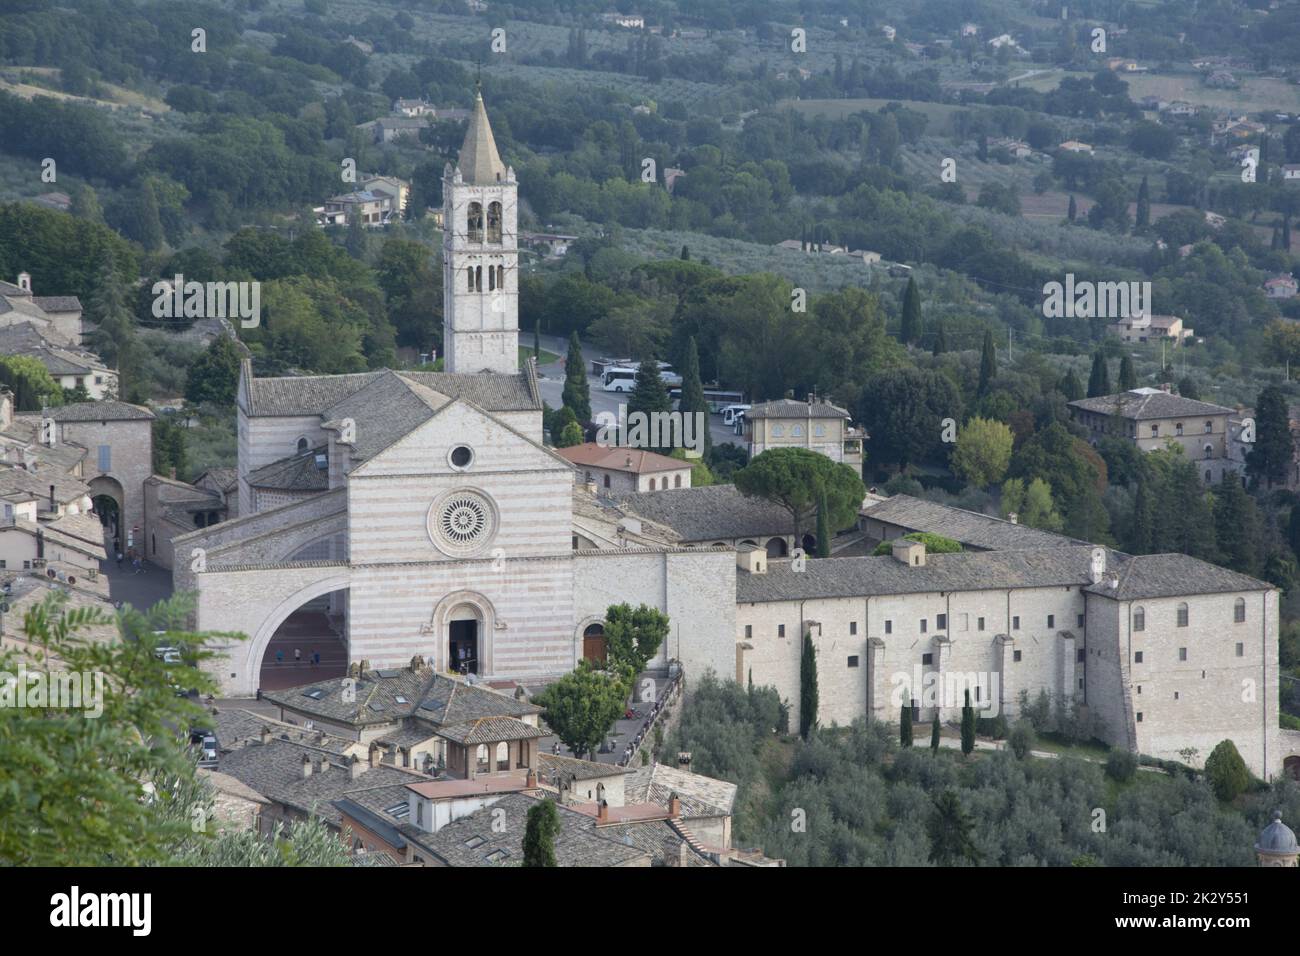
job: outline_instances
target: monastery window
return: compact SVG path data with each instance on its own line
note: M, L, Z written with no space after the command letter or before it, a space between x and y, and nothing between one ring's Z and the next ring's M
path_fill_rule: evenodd
M781 623L778 627L778 637L785 637L785 625Z
M474 292L474 270L472 266L466 268L467 278L467 292Z
M922 665L932 665L933 661L933 653L924 653L922 656Z
M496 281L497 273L495 267L489 266L488 273L489 291L495 291L497 287Z
M301 454L305 452L309 449L309 445L308 441L305 437L301 437L297 440L296 447L297 453Z
M772 433L773 437L782 437L784 434L784 430L782 425L777 424L772 426Z
M825 437L825 426L820 424L814 425L814 435L817 437Z
M472 464L474 457L472 449L465 445L459 445L452 448L449 455L449 461L453 468L460 470L464 470Z
M803 427L797 424L792 426L791 433L793 437L803 437Z
M656 481L653 477L649 479L648 490L652 491L656 489Z
M1047 615L1047 628L1054 628L1054 615Z
M981 631L985 630L985 618L980 616L977 620L977 630Z
M1139 606L1133 610L1133 631L1144 631L1145 627L1145 612L1143 607Z
M752 638L752 625L745 625L745 635L746 639Z
M928 625L928 621L925 619L921 619L919 623L921 633L927 633Z
M1234 623L1243 623L1246 619L1246 607L1244 599L1239 597L1235 600L1234 607Z
M1204 432L1208 434L1213 432L1213 425L1212 421L1204 421Z
M1078 649L1076 652L1076 662L1081 663L1086 663L1086 649Z
M1134 657L1134 663L1139 664L1143 663L1143 651L1136 651Z
M1186 647L1179 647L1179 662L1186 662L1188 658L1188 651Z
M1012 621L1012 630L1020 630L1020 616L1013 616Z
M502 243L502 206L500 202L495 201L488 204L487 229L487 242L498 244Z
M496 769L499 771L509 770L509 747L507 742L503 741L498 743L496 750Z
M482 269L481 265L474 268L474 286L476 292L483 292Z
M1085 614L1076 614L1076 626L1082 629L1085 625Z
M1184 426L1182 422L1180 422L1175 424L1175 431L1177 436L1182 436L1184 432Z
M1180 699L1180 694L1177 690L1174 693L1174 697L1175 701Z
M1204 456L1206 459L1210 459L1214 458L1214 453L1213 446L1207 443L1203 446Z
M504 266L500 265L495 267L497 279L496 283L498 290L504 290L505 283L504 280Z
M467 218L467 238L469 242L479 243L483 242L483 212L481 202L471 202L468 207Z
M1143 722L1143 712L1136 712L1136 722Z
M854 655L855 656L849 656L847 666L850 668L857 668L859 665L859 660L858 656Z
M1152 424L1150 427L1151 433L1151 437L1158 437L1159 433L1159 424Z
M603 477L603 484L605 488L609 488L611 480L609 474L605 474Z
M1180 603L1177 608L1177 627L1187 627L1189 622L1189 612L1187 603Z
M676 474L674 481L674 488L682 488L682 477L680 474Z
M939 630L947 630L947 614L938 614L936 621L936 628Z
M850 635L857 635L857 621L852 621L849 625L849 631Z
M488 770L489 754L488 746L484 744L480 744L477 748L476 753L476 760L480 771Z
M106 472L111 470L111 445L98 445L98 467L101 472Z
M892 634L892 620L886 620L884 629L886 634Z
M416 805L417 813L417 817L416 821L417 825L423 827L424 823L424 806L423 801L417 801Z
M1017 663L1021 662L1022 656L1022 652L1019 650L1014 650L1013 653L1013 662Z
M1244 643L1238 642L1235 648L1235 652L1237 657L1244 657Z

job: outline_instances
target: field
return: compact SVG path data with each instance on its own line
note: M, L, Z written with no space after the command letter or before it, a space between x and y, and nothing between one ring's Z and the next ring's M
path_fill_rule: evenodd
M1270 111L1300 112L1300 86L1272 77L1243 77L1241 88L1236 90L1211 89L1201 83L1200 75L1186 75L1137 74L1122 77L1130 84L1130 97L1135 101L1147 96L1156 96L1165 100L1182 100L1211 107L1249 112Z
M834 119L840 119L862 111L877 111L891 102L898 102L907 108L926 115L929 120L927 133L946 133L951 131L951 117L956 112L977 107L971 107L912 100L893 100L877 98L857 98L853 99L829 99L783 100L776 103L777 109L791 108L806 116L824 116Z
M108 95L104 99L70 95L61 91L22 81L38 76L54 83L58 82L61 71L55 68L29 67L10 67L0 72L0 88L25 99L31 99L37 96L45 96L57 99L113 108L128 107L160 113L170 112L170 107L162 100L112 84L100 82L100 85Z

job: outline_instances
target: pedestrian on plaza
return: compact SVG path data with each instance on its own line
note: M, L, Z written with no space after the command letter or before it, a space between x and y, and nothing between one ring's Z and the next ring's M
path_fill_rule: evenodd
M301 649L296 647L294 650L295 663L301 663L302 654Z
M124 557L121 551L119 549L116 553L116 565L119 570L121 570L123 563Z
M284 656L282 649L277 649L276 654L276 660L277 664L283 663Z

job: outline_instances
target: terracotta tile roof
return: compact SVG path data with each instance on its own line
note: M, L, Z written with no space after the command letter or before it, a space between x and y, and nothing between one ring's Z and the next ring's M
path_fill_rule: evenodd
M559 455L575 465L593 467L634 474L644 474L691 468L691 463L646 450L624 447L608 447L591 442L555 450Z

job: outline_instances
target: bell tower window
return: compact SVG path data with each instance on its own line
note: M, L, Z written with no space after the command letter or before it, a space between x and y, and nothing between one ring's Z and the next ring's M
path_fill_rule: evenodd
M471 202L468 207L467 220L467 241L480 244L483 240L483 212L481 202Z
M488 205L487 228L487 239L488 243L502 244L502 206L500 202L494 201Z

